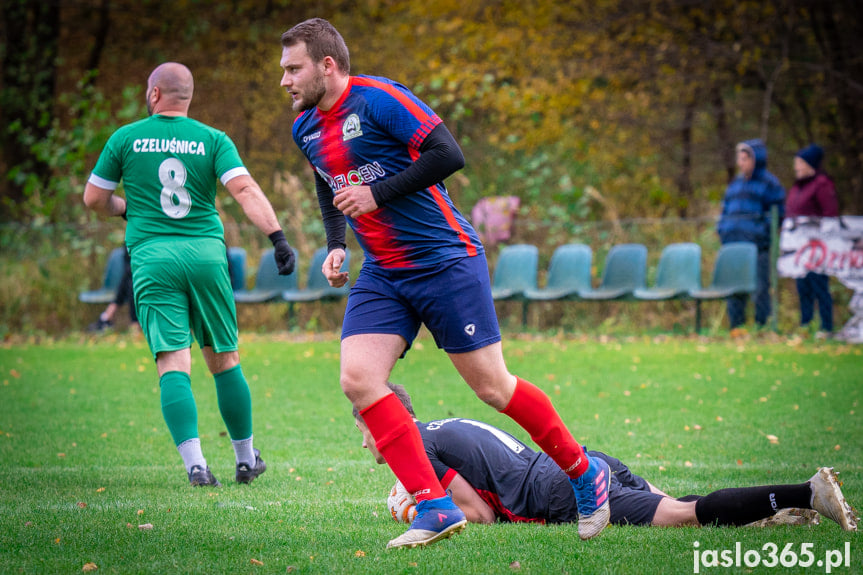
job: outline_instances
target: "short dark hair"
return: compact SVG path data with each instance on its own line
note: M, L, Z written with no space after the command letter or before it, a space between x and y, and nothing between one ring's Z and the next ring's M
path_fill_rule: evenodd
M417 417L412 406L412 402L410 396L404 386L387 382L387 386L396 396L412 417ZM352 412L355 419L362 419L359 410L355 407L353 407Z
M304 43L308 53L313 62L320 62L327 56L332 57L340 70L346 74L350 74L350 58L348 49L342 36L328 21L320 18L313 18L301 22L282 34L281 41L283 47L293 46L300 42Z

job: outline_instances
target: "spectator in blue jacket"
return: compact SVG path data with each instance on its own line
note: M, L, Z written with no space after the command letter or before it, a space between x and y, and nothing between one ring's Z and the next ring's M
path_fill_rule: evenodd
M722 244L743 241L755 243L758 249L757 286L755 297L755 323L763 327L771 313L771 306L769 290L770 264L769 251L771 242L770 225L770 212L773 205L777 205L780 219L784 214L785 191L777 178L767 170L767 148L759 138L740 143L736 146L738 174L726 188L722 211L717 230ZM749 296L744 294L728 297L727 306L731 330L745 324L745 307Z

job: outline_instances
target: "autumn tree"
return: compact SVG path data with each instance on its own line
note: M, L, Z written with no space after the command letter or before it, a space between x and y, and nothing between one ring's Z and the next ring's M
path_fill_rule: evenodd
M733 149L737 141L759 136L767 138L772 169L790 186L792 153L812 140L827 148L827 166L837 182L845 214L863 209L863 60L863 23L855 0L715 0L603 0L565 2L509 0L414 2L361 1L357 3L235 0L231 3L104 0L93 2L9 0L3 4L3 62L0 111L4 220L13 217L35 193L61 195L80 185L91 165L108 129L126 120L116 112L139 113L147 74L159 62L181 60L193 70L197 85L191 115L228 132L264 187L276 189L291 178L308 186L304 197L313 197L307 166L290 139L294 115L279 84L279 35L297 21L314 16L328 17L342 32L352 53L352 73L388 76L410 87L439 113L465 149L467 167L447 182L458 204L466 208L485 195L516 194L532 218L566 223L604 217L608 209L621 216L708 216L715 213L725 185L734 172ZM297 197L281 198L281 191L272 198L281 211L295 209ZM46 187L46 178L65 182L65 189ZM53 218L76 212L52 208ZM90 141L90 148L71 146L80 139Z

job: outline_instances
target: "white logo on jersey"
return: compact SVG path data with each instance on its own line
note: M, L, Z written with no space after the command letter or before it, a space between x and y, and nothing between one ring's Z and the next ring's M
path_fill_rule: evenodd
M475 324L472 323L465 326L464 330L467 335L472 336L475 334L476 328Z
M342 127L343 137L343 142L364 135L361 128L359 116L356 114L351 114L346 119Z
M331 176L321 169L315 166L316 172L323 178L333 192L347 186L356 186L370 183L378 179L387 176L385 171L377 161L373 163L362 165L343 174L339 174L335 176Z
M203 142L172 139L138 139L134 140L132 145L134 153L162 153L202 155L206 155L205 146Z
M439 420L433 421L428 423L426 428L430 431L434 431L440 429L444 424L455 421L458 421L458 418L447 418L449 419Z

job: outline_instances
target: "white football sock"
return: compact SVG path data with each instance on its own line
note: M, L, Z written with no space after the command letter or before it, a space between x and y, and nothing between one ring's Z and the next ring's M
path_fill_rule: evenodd
M181 443L177 448L182 458L188 474L190 472L193 466L200 466L206 470L207 464L202 452L199 438L191 438Z
M232 444L235 451L236 462L238 465L242 463L248 464L250 468L254 467L256 460L253 448L253 435L248 438L241 440L232 440Z

